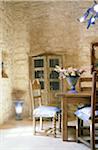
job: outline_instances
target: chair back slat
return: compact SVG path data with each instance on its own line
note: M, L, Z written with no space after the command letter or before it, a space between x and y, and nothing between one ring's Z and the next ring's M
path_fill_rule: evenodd
M36 97L37 98L41 96L41 92L40 89L34 89L33 87L33 97L35 98Z
M96 102L96 79L97 75L96 71L93 72L92 83L92 87L91 100L91 115L92 113L91 118L93 123L95 123L95 117L96 105L97 107Z
M79 82L79 90L82 91L91 91L92 87L92 83L91 80L92 82L92 77L80 77Z
M40 83L38 79L34 79L36 80L33 80L33 82L30 82L30 86L31 96L31 100L32 102L31 101L33 110L38 106L41 106L42 104L41 90Z
M38 106L41 106L42 104L42 99L41 92L41 88L40 83L38 79L34 79L36 80L33 80L32 84L32 88L33 98L34 108Z
M80 77L79 82L79 91L91 91L92 89L92 77ZM96 89L98 92L98 77L96 77Z

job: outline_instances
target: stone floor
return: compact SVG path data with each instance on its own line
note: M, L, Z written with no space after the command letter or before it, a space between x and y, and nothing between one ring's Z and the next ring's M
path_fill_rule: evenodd
M44 134L38 134L35 136L33 135L32 130L32 121L25 119L21 121L16 121L14 118L13 120L9 120L8 123L3 124L5 125L0 126L0 150L90 150L89 148L82 144L74 142L63 142L61 138L61 134L59 132L57 138L55 138L51 135L47 136ZM75 133L73 132L68 132L73 134ZM46 121L45 124L46 125L47 125ZM49 126L49 121L48 124Z

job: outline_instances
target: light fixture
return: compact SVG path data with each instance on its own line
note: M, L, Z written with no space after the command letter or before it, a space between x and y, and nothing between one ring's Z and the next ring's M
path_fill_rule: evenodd
M92 25L94 25L96 20L97 18L98 20L98 4L95 0L94 3L92 7L88 8L86 12L85 12L83 16L78 19L81 23L83 22L87 22L87 29Z
M22 117L23 105L24 101L20 100L22 101L17 101L19 100L15 101L14 100L15 106L16 118L16 120L22 120L23 118Z

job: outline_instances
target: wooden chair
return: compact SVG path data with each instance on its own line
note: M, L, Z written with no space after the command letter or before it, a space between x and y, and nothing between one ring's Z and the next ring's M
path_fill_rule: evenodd
M79 91L88 91L86 92L91 91L92 87L92 77L80 77L79 82Z
M96 82L97 78L96 80L97 76L96 78L97 75L95 71L93 72L92 83L91 98L91 105L89 106L84 106L76 111L75 114L77 117L76 135L76 139L78 143L79 141L87 145L88 146L90 146L91 150L95 150L96 141L97 143L98 141L98 135L97 131L95 127L96 124L98 124L98 107L96 99ZM84 130L86 134L86 130L87 131L84 124L86 121L89 126L89 130L90 136L86 137L88 136L84 135Z
M40 129L43 129L43 118L52 118L53 120L53 129L52 129L54 137L56 137L56 124L57 116L59 116L59 131L61 131L61 109L57 107L49 106L42 105L42 101L41 90L40 84L38 79L35 79L32 84L30 81L31 100L32 98L32 108L33 114L32 112L33 121L34 135L36 132L36 118L40 118Z

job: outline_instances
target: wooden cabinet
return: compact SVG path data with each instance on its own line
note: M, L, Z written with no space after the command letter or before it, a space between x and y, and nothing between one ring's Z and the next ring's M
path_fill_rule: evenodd
M42 89L46 88L45 87L44 81L45 79L45 67L46 69L45 64L45 57L41 56L43 57L38 56L40 57L32 57L32 70L33 68L32 75L32 79L39 79L40 80L41 88Z
M36 56L32 57L32 80L35 79L39 79L41 85L41 89L44 102L42 103L47 104L55 103L56 102L55 93L57 93L61 91L61 86L62 84L59 78L59 74L55 71L54 70L54 69L56 65L60 65L61 67L62 63L62 56L53 54L52 55L48 54L43 54L45 55Z

